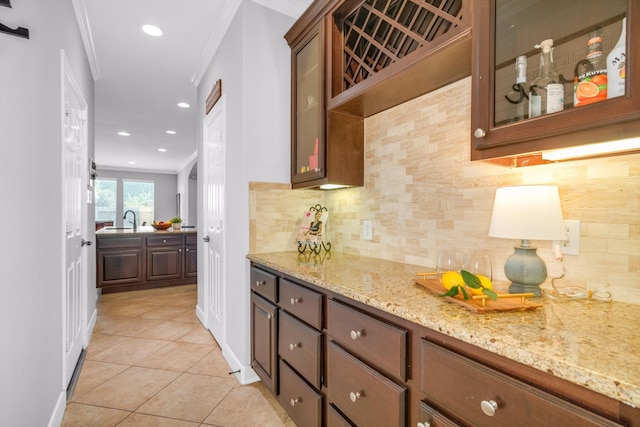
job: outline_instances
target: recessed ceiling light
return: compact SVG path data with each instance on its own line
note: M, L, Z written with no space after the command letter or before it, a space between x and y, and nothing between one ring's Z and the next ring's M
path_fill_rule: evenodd
M117 132L118 135L123 136L130 136L130 133L129 133L125 131L121 131Z
M176 105L182 108L189 108L190 106L189 104L184 102L181 102Z
M129 164L133 165L137 163L134 161L129 161L128 164Z
M168 150L164 148L159 148L158 151L161 152L165 152Z
M166 133L171 135L175 135L176 133L176 131L171 130L167 130Z
M146 24L141 27L142 31L151 36L157 37L162 36L163 32L161 29L154 25L148 24Z

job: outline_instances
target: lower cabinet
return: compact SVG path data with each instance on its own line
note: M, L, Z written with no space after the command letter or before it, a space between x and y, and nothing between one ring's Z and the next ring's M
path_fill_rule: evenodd
M251 347L253 368L298 426L352 427L357 426L475 427L496 426L612 427L619 426L640 427L640 411L580 386L539 371L368 306L262 265L251 263Z
M195 233L156 236L141 232L139 235L129 236L96 235L97 242L96 247L96 286L105 293L179 285L192 284L197 282L197 253L196 249L197 237ZM185 246L191 241L193 245Z

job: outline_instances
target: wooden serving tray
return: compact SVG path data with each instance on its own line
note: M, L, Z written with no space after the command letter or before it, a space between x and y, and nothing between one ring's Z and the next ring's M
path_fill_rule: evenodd
M534 296L532 294L498 294L498 300L495 301L483 296L474 296L475 298L465 300L461 294L454 297L447 296L443 298L458 304L474 312L478 313L501 312L534 310L542 306L542 304L529 301L525 298ZM438 279L416 279L415 282L435 294L439 296L447 292Z

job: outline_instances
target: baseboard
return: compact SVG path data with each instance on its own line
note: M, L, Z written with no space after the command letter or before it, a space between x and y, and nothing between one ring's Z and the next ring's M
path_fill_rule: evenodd
M200 306L196 305L196 316L200 321L202 325L207 329L206 318L204 311L201 308Z
M233 373L236 378L241 385L245 385L260 381L260 379L253 369L249 366L243 365L237 358L233 352L228 345L222 345L222 353L223 357L227 362L231 369L231 373Z
M86 330L86 335L84 345L84 349L88 348L89 342L97 322L97 308L94 308L94 310L88 322Z
M63 390L59 395L53 412L47 425L47 427L58 427L62 425L63 420L67 402L66 397L66 391Z

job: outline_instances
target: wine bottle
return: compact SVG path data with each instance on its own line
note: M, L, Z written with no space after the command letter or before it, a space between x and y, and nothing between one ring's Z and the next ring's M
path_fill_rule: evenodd
M515 106L512 116L508 122L525 120L527 117L528 97L526 88L525 90L526 80L527 57L524 55L517 57L515 62L516 74L516 81L508 95L504 95L507 101Z
M532 81L529 90L529 117L533 118L538 116L561 111L564 109L564 88L563 84L559 83L559 78L556 72L552 54L553 46L553 39L548 39L543 41L534 47L541 49L539 70L538 77Z
M625 68L626 48L626 18L623 18L621 34L619 39L609 54L606 61L607 67L608 86L607 98L612 98L625 95L625 82L626 72Z
M574 107L581 106L605 100L607 97L608 82L606 61L602 51L602 41L601 28L590 33L588 38L587 45L586 57L575 65L574 84Z

